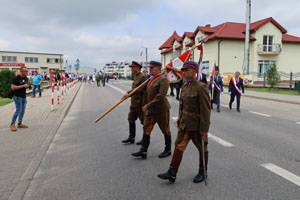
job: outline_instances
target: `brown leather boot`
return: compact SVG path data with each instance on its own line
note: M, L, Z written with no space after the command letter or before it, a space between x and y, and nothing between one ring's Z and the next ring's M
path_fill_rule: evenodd
M180 164L182 159L183 154L184 153L179 150L175 148L173 155L173 157L168 171L164 173L158 175L159 178L164 180L168 180L172 183L174 183L176 179L176 175Z
M15 124L11 124L10 127L11 131L17 131Z
M28 126L24 124L20 123L22 124L18 124L17 127L18 128L28 128Z

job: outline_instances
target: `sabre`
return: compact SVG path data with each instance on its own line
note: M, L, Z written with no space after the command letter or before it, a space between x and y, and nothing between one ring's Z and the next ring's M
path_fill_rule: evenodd
M205 157L204 148L205 150L204 145L204 138L202 135L202 161L204 165L204 176L205 186L207 186L207 171L206 166L207 164L205 160Z

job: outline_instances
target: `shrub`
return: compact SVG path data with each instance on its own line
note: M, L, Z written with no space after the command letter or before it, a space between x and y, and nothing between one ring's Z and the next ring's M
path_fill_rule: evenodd
M11 87L12 81L15 76L15 72L11 71L7 69L0 71L0 96L6 98L9 91Z
M280 75L278 73L275 65L272 65L268 67L267 72L267 79L268 83L270 86L270 88L272 88L280 82Z

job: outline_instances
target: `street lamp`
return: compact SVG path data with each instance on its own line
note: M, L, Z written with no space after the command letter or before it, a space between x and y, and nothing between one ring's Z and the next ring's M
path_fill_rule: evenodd
M66 59L65 66L64 65L65 73L68 67L68 61Z
M146 68L148 71L148 53L147 49L149 48L143 46L140 48L145 48L146 64Z

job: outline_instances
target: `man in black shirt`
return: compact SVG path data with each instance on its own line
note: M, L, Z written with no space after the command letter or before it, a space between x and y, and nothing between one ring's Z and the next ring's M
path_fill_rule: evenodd
M16 121L17 117L18 119L18 128L27 128L29 127L21 123L25 112L27 102L26 97L26 88L29 88L30 86L28 83L27 72L28 74L28 69L25 67L21 67L20 71L20 75L18 75L13 79L12 83L11 88L13 91L13 98L16 106L16 110L12 118L10 128L12 131L16 131L17 130L15 125Z

